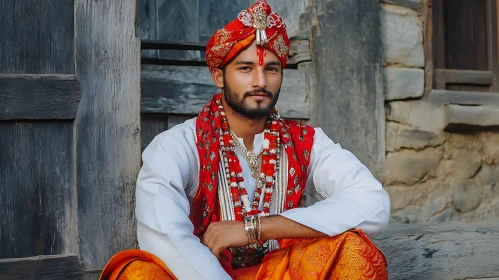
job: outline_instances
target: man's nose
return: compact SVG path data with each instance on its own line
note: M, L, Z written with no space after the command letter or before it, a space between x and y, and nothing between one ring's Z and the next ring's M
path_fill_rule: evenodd
M267 83L265 74L263 70L258 69L257 71L254 71L255 75L254 80L254 85L252 85L256 88L260 88L263 89L267 88Z

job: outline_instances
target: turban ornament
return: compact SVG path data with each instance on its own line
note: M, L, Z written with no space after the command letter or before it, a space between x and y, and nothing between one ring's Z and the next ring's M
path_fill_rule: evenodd
M257 46L257 54L259 57L259 64L263 65L266 48L271 51L279 57L283 68L286 65L289 53L289 49L290 43L286 31L286 26L281 16L272 11L266 0L259 0L257 3L247 9L240 12L235 20L231 22L222 29L216 31L208 43L207 48L207 61L210 71L227 65L230 61L235 56L254 41Z

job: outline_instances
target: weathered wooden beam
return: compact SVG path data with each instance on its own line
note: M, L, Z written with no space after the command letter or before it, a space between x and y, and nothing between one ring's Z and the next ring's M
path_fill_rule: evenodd
M168 50L194 50L205 51L206 49L206 43L196 42L173 42L169 41L149 40L142 40L141 43L141 48L144 49Z
M50 256L42 256L14 259L0 259L0 279L11 280L49 280L72 279L78 279L83 273L80 261L77 255L54 255Z
M141 60L141 64L150 65L161 65L182 66L202 66L206 68L207 68L207 62L204 60L191 59L187 60L171 59L167 59L153 58L143 57Z
M168 66L159 66L143 65L141 88L142 86L141 113L147 113L197 115L214 94L220 91L213 83L211 75L206 67ZM280 97L277 107L281 115L286 118L299 119L309 119L309 111L307 99L307 90L305 72L298 70L285 70L283 84L281 90Z
M410 8L415 10L419 10L423 8L423 0L379 0L380 3L389 4L405 7Z
M389 279L469 279L499 277L499 264L497 260L499 256L498 250L499 246L499 221L490 221L486 222L472 222L406 225L390 225L388 229L374 238L375 242L387 257L388 265Z
M83 0L75 2L76 26L77 73L84 93L75 121L76 141L75 145L77 182L76 187L78 211L79 254L87 270L102 269L111 257L119 251L136 247L136 236L134 212L135 183L140 167L140 42L136 28L137 1L116 1Z
M77 111L82 92L80 85L75 75L42 75L0 74L0 120L33 119L74 119Z
M441 89L445 90L447 84L463 84L482 85L489 86L493 84L493 73L489 71L478 71L464 70L442 69L434 69L434 82L437 89Z
M450 104L445 106L447 117L447 125L445 129L447 131L475 131L495 129L499 128L499 107L485 106L470 106L454 105Z
M433 103L437 105L456 104L467 105L480 105L499 106L499 93L477 92L463 91L441 90L433 90L428 94L427 101Z
M380 30L380 23L379 0L330 0L323 1L326 8L324 13L317 15L317 23L311 27L312 66L316 83L316 92L311 105L313 109L310 124L321 127L330 138L339 143L358 157L365 164L372 169L383 166L385 154L385 124L383 78L383 63Z

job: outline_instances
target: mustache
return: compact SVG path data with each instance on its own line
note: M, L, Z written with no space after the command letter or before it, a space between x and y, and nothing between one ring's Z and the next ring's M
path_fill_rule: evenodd
M273 99L274 94L266 89L255 89L257 90L249 91L244 93L243 98L245 98L254 95L261 95L265 94L272 99Z

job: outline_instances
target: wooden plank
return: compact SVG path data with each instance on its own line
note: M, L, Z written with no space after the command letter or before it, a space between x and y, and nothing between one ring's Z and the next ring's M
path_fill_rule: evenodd
M144 49L170 50L195 50L206 51L206 43L198 42L180 42L170 41L148 40L142 40L141 43L141 48Z
M77 114L75 125L77 135L76 152L77 175L79 252L87 270L101 269L114 254L125 249L136 248L136 234L134 212L135 183L140 167L140 56L140 39L136 37L135 16L137 11L135 1L116 1L82 0L76 3L76 21L77 73L84 93Z
M72 279L78 279L82 273L82 268L77 255L54 255L52 256L42 256L14 259L0 259L0 279L11 280L49 280Z
M83 271L79 274L75 275L74 280L94 280L99 279L100 276L102 272L102 270L95 270L91 271Z
M0 39L0 73L19 74L74 74L74 0L52 0L48 1L30 0L23 1L13 0L0 1Z
M388 268L389 278L394 280L401 279L465 279L499 277L499 266L497 261L499 244L499 225L498 221L489 221L487 222L447 223L411 225L390 225L386 231L374 237L374 241L384 253L388 260Z
M499 106L499 93L474 92L466 91L437 90L433 90L428 96L427 100L432 103L439 105L451 104L472 105L480 105Z
M145 114L147 115L142 115L141 120L141 151L143 152L150 143L154 138L154 137L168 129L168 121L169 117L164 115L149 115Z
M417 10L421 10L423 8L422 1L420 0L380 0L379 3L390 4L405 7Z
M140 27L140 36L141 40L157 40L157 0L138 0L138 4ZM158 51L154 50L142 49L142 56L152 58L158 58Z
M432 22L433 26L432 47L432 52L433 64L434 68L447 68L446 59L446 50L445 35L446 29L444 15L444 0L431 0L432 10Z
M199 38L201 42L207 42L216 30L220 29L236 18L239 12L249 7L251 1L245 0L201 0L199 3Z
M154 138L161 133L169 129L190 119L195 117L195 115L158 115L142 114L141 123L141 148L143 153L145 148L149 145Z
M194 42L199 41L199 23L198 0L157 0L158 18L158 33L157 39L165 41ZM186 52L176 51L159 51L159 58L166 59L200 60L201 56L199 51L190 51Z
M76 251L76 216L73 211L74 188L73 135L73 126L71 121L45 122L18 122L2 121L0 126L0 208L2 212L0 220L0 258L18 258L39 255L59 254Z
M314 119L309 120L312 125L321 127L332 140L339 143L354 154L365 164L371 168L380 167L384 164L385 150L385 127L382 49L380 32L379 5L379 0L336 0L326 2L326 13L317 16L317 23L312 28L311 44L312 48L312 62L317 83L315 100L311 107L314 111Z
M423 34L425 61L425 89L424 91L426 96L433 88L433 73L434 69L433 52L433 34L434 30L433 15L433 11L432 0L424 0L423 14L424 34Z
M213 84L211 76L206 67L164 66L156 66L148 65L143 67L141 85L142 89L141 112L145 113L168 114L178 114L197 115L212 96L220 90ZM286 118L301 119L309 119L309 106L306 100L307 96L306 80L305 73L299 70L285 70L283 84L281 89L280 100L276 103L281 115Z
M489 70L494 73L493 78L493 84L489 91L494 92L499 92L499 55L497 51L499 46L498 42L499 38L498 30L499 30L497 22L498 22L498 9L499 9L497 0L487 0L487 15L488 19L487 30L488 44Z
M188 120L193 118L197 116L198 115L170 115L168 118L168 129L170 129L179 124L181 124Z
M448 69L434 69L434 73L435 77L436 87L440 89L445 89L447 84L463 84L484 85L489 86L493 84L493 73L489 71L458 70Z
M489 70L489 53L488 51L490 38L487 33L487 26L491 24L497 24L497 21L490 22L488 18L488 1L451 0L453 1L444 1L443 11L444 15L445 33L445 58L446 66L441 68L467 70L478 70L485 71Z
M73 119L75 118L82 92L78 81L75 75L18 75L20 74L8 75L0 74L0 120L17 119Z
M162 65L183 66L202 66L206 68L207 68L207 64L206 61L198 60L186 60L166 59L145 58L141 58L141 64L146 65Z

